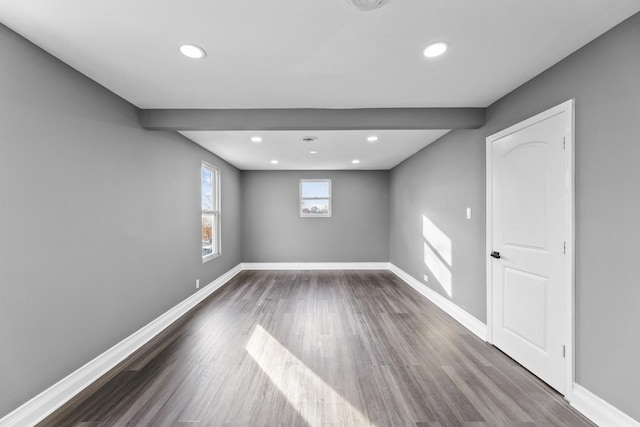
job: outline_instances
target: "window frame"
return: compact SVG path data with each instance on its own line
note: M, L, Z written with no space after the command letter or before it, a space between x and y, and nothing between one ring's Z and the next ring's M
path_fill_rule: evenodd
M202 263L209 261L221 255L221 201L220 194L221 184L220 169L212 164L203 161L201 162L200 177L200 190L201 224L201 232L200 232L202 244L201 249ZM202 180L202 169L206 169L212 172L213 186L213 191L214 193L212 210L206 210L202 209L202 197L203 193ZM202 255L202 248L204 245L204 241L202 241L202 219L205 215L209 215L213 216L212 232L214 236L212 239L212 253L206 255Z
M299 214L301 218L330 218L332 215L332 179L299 179ZM307 182L328 182L328 197L303 197L303 183ZM302 209L303 207L303 200L328 200L328 213L324 214L303 213Z

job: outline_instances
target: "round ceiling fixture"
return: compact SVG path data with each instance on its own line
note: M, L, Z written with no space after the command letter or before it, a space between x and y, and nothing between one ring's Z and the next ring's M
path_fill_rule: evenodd
M192 44L184 44L179 47L181 53L185 56L192 59L201 59L205 57L206 53L204 49L196 45Z
M448 49L448 44L445 42L435 42L426 47L423 53L425 57L429 58L433 58L441 55L445 53Z
M367 141L370 142L374 142L378 141L378 137L375 135L371 135L367 137Z
M353 6L359 10L363 11L367 11L376 9L380 7L386 3L386 0L348 0Z
M360 162L360 160L356 159L352 160L352 163L355 164L359 164Z
M311 154L315 154L319 153L315 150L313 150L308 152Z
M253 136L252 138L251 136L251 141L255 143L259 143L262 142L262 138L259 136Z
M280 161L273 159L275 160L271 160L270 163L274 165L278 164L279 162Z

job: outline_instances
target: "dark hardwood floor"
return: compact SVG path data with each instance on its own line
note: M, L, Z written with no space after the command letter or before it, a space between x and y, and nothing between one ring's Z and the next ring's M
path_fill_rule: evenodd
M495 348L481 341L388 271L244 271L180 321L48 419L41 425L228 426L234 425L268 426L360 426L593 426L570 406L561 396Z

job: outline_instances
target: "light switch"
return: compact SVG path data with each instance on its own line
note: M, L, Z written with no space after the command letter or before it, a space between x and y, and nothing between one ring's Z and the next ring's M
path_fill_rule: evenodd
M466 219L470 219L472 218L471 207L467 207L466 210Z

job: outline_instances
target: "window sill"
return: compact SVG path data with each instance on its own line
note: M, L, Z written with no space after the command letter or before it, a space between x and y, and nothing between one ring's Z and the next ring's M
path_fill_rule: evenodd
M211 254L207 255L204 257L202 257L202 262L203 264L220 256L221 254L222 253L218 253L214 254Z

